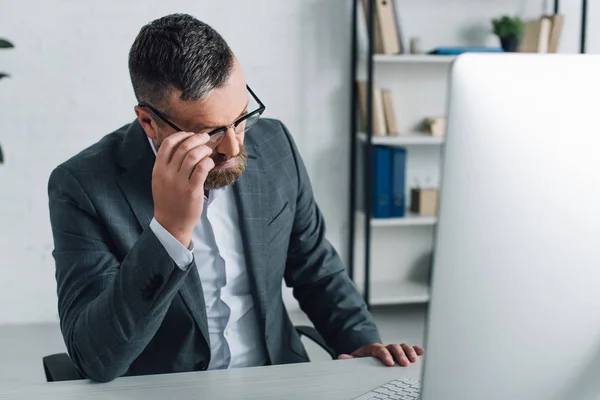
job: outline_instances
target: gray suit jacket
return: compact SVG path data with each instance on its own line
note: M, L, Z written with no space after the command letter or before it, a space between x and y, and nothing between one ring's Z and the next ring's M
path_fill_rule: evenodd
M59 313L61 328L69 354L80 371L93 380L108 381L120 376L205 370L211 357L203 292L196 265L203 262L199 259L185 272L177 267L149 227L153 214L151 176L155 158L141 125L136 121L112 133L56 168L49 178L49 205L54 244ZM349 279L337 253L326 239L323 218L315 202L307 173L290 134L277 120L261 119L246 136L248 163L246 171L233 187L239 212L244 249L261 330L270 363L276 364L308 361L307 355L283 305L281 289L282 278L291 287L301 307L330 346L340 353L349 353L366 344L381 341L376 327L353 283Z

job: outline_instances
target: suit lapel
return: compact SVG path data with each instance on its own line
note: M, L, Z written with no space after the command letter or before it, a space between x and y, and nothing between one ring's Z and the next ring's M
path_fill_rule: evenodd
M136 120L125 133L125 137L119 152L120 165L124 168L123 172L117 176L117 182L121 189L143 230L148 229L154 214L154 209L152 191L152 172L155 160L155 156L143 129ZM185 303L201 331L207 344L209 344L209 338L204 297L201 283L195 263L190 266L191 270L180 288L180 293Z
M135 121L125 133L125 137L119 151L119 161L124 170L121 174L117 175L117 182L143 230L147 228L153 216L154 212L152 189L152 173L155 157L142 127Z
M257 157L253 147L247 145L248 161L246 170L233 186L238 211L246 263L254 292L259 307L261 320L264 325L266 310L267 282L265 261L264 235L267 233L266 228L267 220L265 216L266 204L268 197L268 188L264 173L262 161Z

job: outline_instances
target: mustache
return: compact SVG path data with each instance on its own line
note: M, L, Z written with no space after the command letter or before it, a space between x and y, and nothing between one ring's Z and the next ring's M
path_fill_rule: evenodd
M224 154L218 153L212 156L215 165L219 165L224 163L228 161L233 158L238 157L238 155L234 156L228 156Z
M214 154L211 156L215 164L215 166L217 166L235 158L242 159L240 160L245 161L247 156L246 153L244 146L240 146L240 150L238 154L234 156L229 156L225 154L219 153Z

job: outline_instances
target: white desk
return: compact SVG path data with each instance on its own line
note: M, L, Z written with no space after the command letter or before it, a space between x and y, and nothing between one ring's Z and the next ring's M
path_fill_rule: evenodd
M95 383L88 381L61 382L20 385L3 385L0 389L0 400L78 400L97 399L156 400L170 399L174 400L201 399L329 399L351 399L393 379L401 377L419 379L420 361L409 367L386 367L379 360L369 358L347 360L329 361L229 370L186 373L120 378L108 383Z

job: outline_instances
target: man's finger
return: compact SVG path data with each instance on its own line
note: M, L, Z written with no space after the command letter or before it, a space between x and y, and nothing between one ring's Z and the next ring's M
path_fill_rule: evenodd
M354 358L353 356L346 354L342 354L338 356L338 359L350 359Z
M187 138L193 135L193 133L187 132L177 132L164 139L161 144L157 152L157 163L165 165L170 162L178 144Z
M209 136L206 134L194 134L178 144L176 149L175 149L170 162L175 170L180 171L184 160L189 152L194 148L202 146L208 148L207 146L204 146L208 141Z
M406 344L402 344L401 346L404 351L404 352L408 359L412 362L416 362L417 360L417 354L415 350L412 346Z
M206 157L196 164L193 170L189 179L189 183L192 188L196 190L203 186L206 179L210 170L215 167L214 161L210 157Z
M202 160L209 157L212 153L212 149L207 146L201 145L191 149L188 153L187 153L182 162L179 172L183 174L189 178L191 175L196 165Z
M419 356L424 354L424 349L422 347L418 346L414 346L415 352L416 350L417 355L419 355Z
M386 365L391 366L395 364L392 356L389 351L385 346L381 345L379 346L374 346L373 348L373 352L372 356L376 357L383 361Z
M388 349L393 356L396 361L402 366L407 366L410 364L409 359L406 354L404 350L401 346L396 344L392 344L387 346Z

